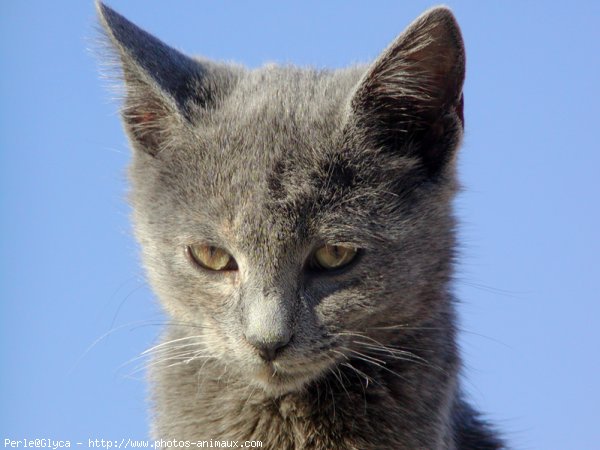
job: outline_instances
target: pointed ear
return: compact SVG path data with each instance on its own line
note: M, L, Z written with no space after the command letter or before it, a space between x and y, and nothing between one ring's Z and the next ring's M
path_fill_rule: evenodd
M465 54L460 30L451 12L444 6L427 11L412 23L383 53L369 69L360 83L351 103L355 123L369 143L388 150L419 158L430 176L438 173L452 158L462 135L463 123L463 100L462 91L465 69Z
M100 22L112 49L118 54L126 89L125 100L122 114L126 129L135 148L155 156L167 144L174 131L186 121L191 121L203 109L215 107L221 97L229 91L235 82L235 73L219 65L197 61L168 46L153 36L138 27L98 0L96 4Z

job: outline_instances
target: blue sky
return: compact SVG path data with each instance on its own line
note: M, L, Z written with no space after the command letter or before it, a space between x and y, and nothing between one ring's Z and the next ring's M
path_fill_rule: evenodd
M506 2L448 1L462 26L468 58L465 92L466 139L459 158L464 191L455 203L461 224L461 260L457 272L456 291L461 300L461 341L465 363L465 387L472 401L499 425L516 448L563 449L600 449L599 324L600 239L598 114L600 69L600 2ZM164 318L144 281L130 227L125 170L130 155L111 93L100 78L93 51L95 14L92 1L4 1L0 6L0 359L0 439L42 438L69 439L147 437L146 385L134 359L155 341ZM322 67L339 67L373 59L410 21L435 2L183 2L112 1L108 4L178 49L216 59L237 61L253 67L272 61Z

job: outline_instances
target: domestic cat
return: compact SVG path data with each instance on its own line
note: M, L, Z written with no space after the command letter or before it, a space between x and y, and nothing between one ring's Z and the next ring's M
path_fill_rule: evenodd
M500 438L463 399L458 378L460 362L456 341L455 306L451 286L455 247L455 222L451 202L456 191L455 160L463 129L464 49L460 30L450 10L441 6L421 14L371 65L331 71L269 65L255 70L185 56L145 32L102 3L97 3L100 21L122 71L125 93L122 118L134 152L130 172L134 227L150 282L171 321L159 345L154 348L150 372L153 408L152 436L156 439L262 441L264 449L503 449Z

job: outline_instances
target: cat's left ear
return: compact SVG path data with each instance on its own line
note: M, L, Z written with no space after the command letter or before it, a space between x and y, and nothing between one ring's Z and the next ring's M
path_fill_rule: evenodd
M463 98L462 89L465 73L465 52L460 30L452 13L446 7L437 7L426 12L414 21L382 54L369 69L361 81L352 99L351 105L354 125L358 127L368 144L406 155L418 157L430 176L437 175L453 157L462 135L463 125Z

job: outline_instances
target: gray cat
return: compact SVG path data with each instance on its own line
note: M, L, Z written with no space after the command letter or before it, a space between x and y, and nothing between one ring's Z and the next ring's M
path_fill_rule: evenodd
M126 91L122 116L134 153L130 170L134 223L149 278L171 321L160 345L154 348L150 374L154 412L152 434L156 439L261 441L268 449L503 449L503 443L461 396L454 301L450 292L455 251L455 224L451 203L457 188L454 163L463 128L464 50L460 30L450 10L441 7L428 10L404 31L371 66L334 71L321 71L271 65L255 70L188 57L173 49L98 2L100 21L120 63Z

